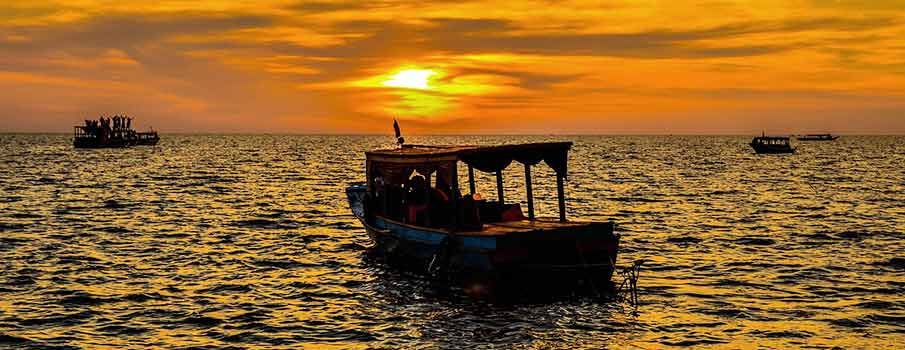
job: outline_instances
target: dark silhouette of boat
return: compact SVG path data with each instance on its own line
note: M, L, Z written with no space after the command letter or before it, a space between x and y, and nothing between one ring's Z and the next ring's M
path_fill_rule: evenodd
M834 136L830 134L808 134L806 135L800 135L795 138L799 141L833 141L839 138L838 136Z
M393 149L383 149L366 152L366 183L349 186L346 191L352 212L359 218L375 245L374 249L393 265L408 270L447 278L473 286L488 287L493 290L506 286L519 286L526 282L537 288L575 285L610 286L617 256L620 237L613 222L587 222L567 220L564 184L571 141L493 146L454 145L450 146L403 145ZM552 168L556 174L559 217L555 218L535 218L531 173L531 167L542 161ZM505 202L502 171L514 162L524 165L527 217L523 213L520 204ZM496 175L497 199L490 202L475 191L474 169ZM464 163L468 170L468 194L463 196L459 189L458 162Z
M789 137L773 136L766 136L765 134L759 137L755 137L750 144L757 154L777 154L794 153L794 150L791 146Z
M102 117L96 120L85 120L85 125L74 126L73 144L75 148L121 148L139 145L155 145L159 142L160 138L157 132L152 130L147 132L137 132L131 128L131 124L132 118L124 116L115 116L111 118Z

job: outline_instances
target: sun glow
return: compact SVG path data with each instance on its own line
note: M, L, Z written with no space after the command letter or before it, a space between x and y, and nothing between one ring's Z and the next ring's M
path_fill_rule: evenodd
M431 70L421 69L405 69L390 77L390 79L382 83L385 86L419 89L429 89L429 78L437 73Z

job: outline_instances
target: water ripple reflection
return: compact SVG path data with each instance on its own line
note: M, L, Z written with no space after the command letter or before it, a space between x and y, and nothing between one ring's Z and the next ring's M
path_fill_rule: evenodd
M894 348L903 342L905 271L905 172L905 137L846 137L836 142L803 144L795 156L754 156L743 137L575 137L568 191L571 217L617 220L624 230L622 262L643 258L641 308L581 298L522 303L489 303L439 289L429 281L389 269L368 255L365 233L345 206L344 183L362 179L363 150L390 143L389 137L253 136L168 136L157 147L116 150L72 150L66 135L0 135L0 348L82 349L135 347L168 349L411 348L660 348L664 347L783 348ZM549 169L538 167L535 186L538 213L555 214L555 182ZM553 137L410 137L416 143L490 143L562 139ZM518 168L507 171L506 198L523 198ZM478 192L493 193L494 179L478 173Z

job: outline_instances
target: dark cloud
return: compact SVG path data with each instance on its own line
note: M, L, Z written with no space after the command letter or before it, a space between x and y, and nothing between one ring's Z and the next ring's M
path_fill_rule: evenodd
M873 0L869 1L855 0L810 0L811 4L817 7L840 9L858 11L902 11L905 7L905 0Z
M272 18L263 16L245 15L234 15L183 14L178 16L124 16L96 17L89 21L73 26L63 33L54 37L59 41L67 41L72 40L74 44L82 46L109 47L126 47L164 39L179 35L202 35L214 33L220 33L233 30L268 26L272 24Z
M273 24L273 18L264 16L246 15L223 15L199 13L182 13L167 15L116 15L91 17L81 21L56 25L0 26L0 30L29 39L18 43L7 43L2 46L23 46L37 48L65 49L70 48L99 48L104 49L133 47L156 42L179 35L194 36L258 27L266 27Z
M285 9L299 12L305 14L321 14L342 11L355 11L381 9L398 8L416 9L420 7L439 4L452 3L459 3L470 2L470 0L435 0L414 2L408 1L381 0L359 1L342 0L320 1L322 0L310 1L305 0L292 4L285 7Z
M342 11L349 11L366 10L382 8L390 8L398 5L391 1L303 1L298 3L287 6L286 9L293 10L305 13L324 13Z
M22 2L14 5L10 3L4 4L0 4L0 19L11 19L32 18L46 16L56 14L67 10L69 10L61 6L50 6L46 5L30 4L26 2Z
M535 32L504 19L472 19L434 18L422 23L405 23L393 21L339 21L325 27L324 33L357 33L365 37L347 40L343 44L329 47L308 47L286 42L271 43L274 50L293 54L344 57L387 57L420 56L439 53L458 54L509 53L574 56L578 55L641 58L700 58L754 56L788 50L805 48L811 45L798 33L819 30L865 31L899 24L894 18L878 17L853 19L835 18L801 19L778 22L745 22L691 30L655 30L632 33L576 33L572 31ZM787 44L727 44L723 46L713 45L721 41L755 34L772 34L786 38ZM706 46L700 42L710 41Z
M510 21L501 19L473 19L451 18L434 18L429 20L429 28L427 31L432 34L438 34L443 33L467 37L478 35L484 35L493 36L520 28Z
M796 40L798 32L816 30L869 30L898 24L894 18L884 18L856 19L826 18L788 21L784 22L753 22L737 23L707 28L682 31L676 30L656 30L632 33L601 33L583 34L561 33L517 34L511 32L516 28L512 23L493 21L489 23L447 19L433 21L434 26L421 32L431 49L442 51L464 53L508 52L529 54L610 56L640 58L694 58L752 56L805 47L806 43L800 42L793 44L756 44L741 46L716 47L699 45L699 41L737 38L746 35L767 33L783 35Z
M0 49L10 54L0 58L0 67L13 71L39 70L46 73L72 69L66 63L65 58L92 60L100 60L109 49L123 52L146 68L162 75L184 76L185 72L179 69L195 59L188 56L193 50L190 45L182 46L167 40L180 36L188 38L243 29L265 27L273 24L273 18L264 16L191 13L180 14L131 16L127 15L116 15L92 17L77 22L58 25L0 26L0 37L5 33L18 36L27 40L12 42L0 42ZM58 66L48 65L48 61L57 57ZM92 72L69 72L73 74L89 74Z
M443 81L450 81L460 77L471 75L493 75L513 78L519 81L518 86L529 89L542 90L547 88L554 84L564 83L575 80L583 76L579 74L556 74L540 73L494 68L465 68L457 71L442 78Z

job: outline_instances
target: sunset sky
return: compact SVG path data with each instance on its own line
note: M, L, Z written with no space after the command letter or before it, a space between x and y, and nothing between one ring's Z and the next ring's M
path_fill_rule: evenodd
M613 1L283 1L189 0L183 1L3 0L0 11L0 131L70 131L72 126L98 114L129 113L141 130L150 126L165 132L390 133L394 116L408 133L492 133L727 134L828 132L863 134L905 134L905 0Z

